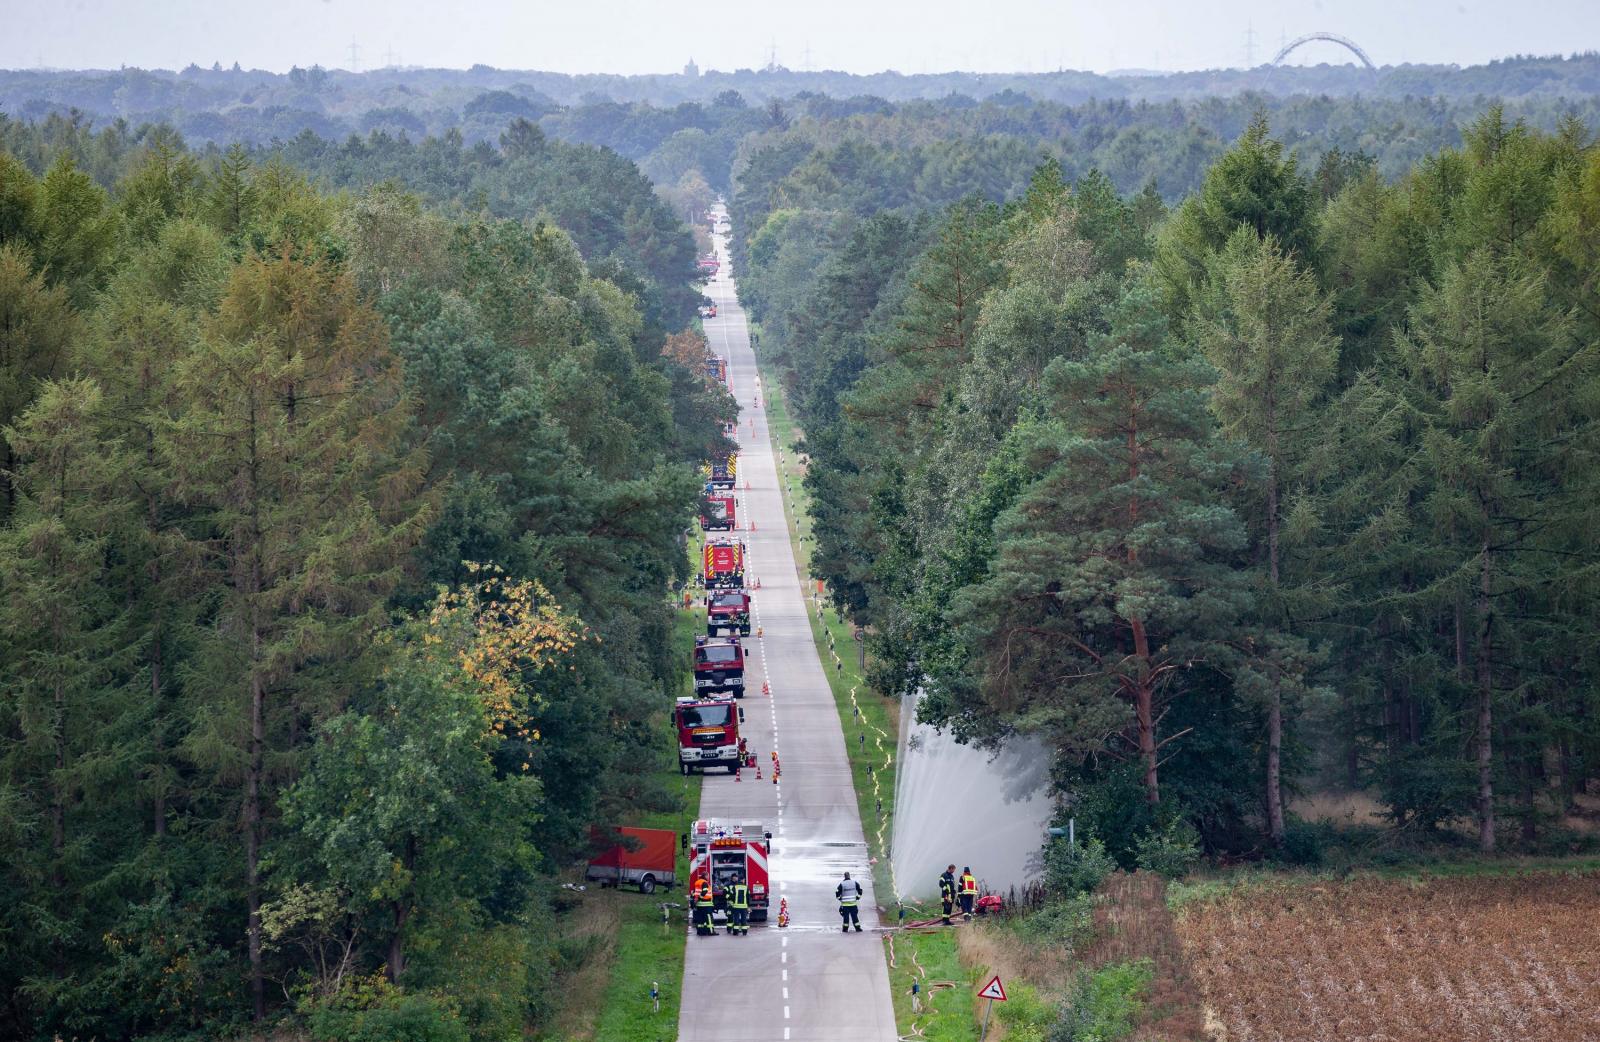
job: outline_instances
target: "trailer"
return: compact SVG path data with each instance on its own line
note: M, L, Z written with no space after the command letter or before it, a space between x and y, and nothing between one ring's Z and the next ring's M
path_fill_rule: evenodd
M591 844L600 851L588 861L585 879L606 886L634 885L644 894L652 894L658 887L669 889L675 885L676 859L679 835L672 830L625 827L591 829Z

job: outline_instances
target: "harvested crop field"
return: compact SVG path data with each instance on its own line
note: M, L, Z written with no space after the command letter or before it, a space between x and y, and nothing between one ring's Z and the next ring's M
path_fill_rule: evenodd
M1600 1038L1600 872L1408 880L1367 879L1243 889L1186 907L1178 928L1206 1002L1214 1037L1232 1042L1385 1042L1538 1040L1542 1042L1590 1042Z

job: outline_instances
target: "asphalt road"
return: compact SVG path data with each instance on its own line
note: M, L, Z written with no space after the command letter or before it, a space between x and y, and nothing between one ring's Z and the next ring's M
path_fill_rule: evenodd
M744 733L764 768L759 782L747 771L739 782L721 772L706 775L699 816L765 824L774 835L771 869L775 892L771 918L744 937L689 935L679 1029L680 1042L794 1040L798 1042L891 1042L896 1038L886 966L863 831L852 784L837 709L811 635L795 560L784 521L781 494L744 313L737 302L724 237L715 237L723 268L706 292L717 304L718 316L704 322L713 351L729 359L730 382L741 408L739 439L740 535L748 547L747 583L759 577L761 588L753 592L754 623L763 633L748 640ZM867 889L859 910L864 932L843 935L833 890L846 870ZM787 898L792 925L777 928L777 897ZM783 770L776 785L769 770L774 749ZM761 695L763 681L770 685L771 697Z

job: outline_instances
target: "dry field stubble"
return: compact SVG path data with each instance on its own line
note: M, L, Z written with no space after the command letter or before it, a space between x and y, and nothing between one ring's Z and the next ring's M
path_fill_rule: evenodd
M1224 1027L1226 1042L1592 1042L1600 1037L1600 872L1410 880L1355 879L1343 882L1242 890L1188 907L1178 926L1213 1022Z

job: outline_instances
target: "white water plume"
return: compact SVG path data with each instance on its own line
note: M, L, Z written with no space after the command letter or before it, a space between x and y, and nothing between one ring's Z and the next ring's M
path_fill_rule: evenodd
M939 874L953 861L958 874L968 865L985 889L1001 892L1039 878L1041 849L1054 806L1050 788L1048 749L1036 739L1010 739L998 752L957 743L952 735L916 721L916 694L902 699L891 858L895 886L901 900L937 898Z

